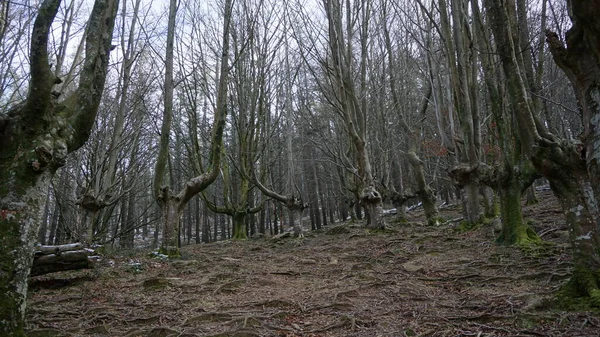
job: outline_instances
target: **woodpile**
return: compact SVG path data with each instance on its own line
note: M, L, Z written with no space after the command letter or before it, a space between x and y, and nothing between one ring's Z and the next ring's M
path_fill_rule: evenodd
M61 271L85 269L90 269L94 268L94 263L100 258L93 249L86 248L80 243L69 244L54 246L36 246L33 264L31 270L31 276L37 276Z

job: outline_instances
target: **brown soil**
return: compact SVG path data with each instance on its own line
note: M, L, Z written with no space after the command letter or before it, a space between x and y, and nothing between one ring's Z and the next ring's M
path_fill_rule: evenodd
M568 278L572 266L561 212L549 192L543 192L543 203L525 208L525 214L545 240L554 243L543 251L527 252L495 245L493 228L487 227L465 233L456 232L457 220L437 228L423 225L422 213L414 212L409 224L393 224L395 218L388 218L389 231L369 232L357 225L347 224L309 235L303 239L229 241L184 247L182 260L169 262L147 257L116 257L104 259L114 262L96 270L54 274L32 279L28 315L30 336L233 336L237 337L272 336L599 336L600 315L586 312L565 312L551 308L553 294ZM448 219L459 218L455 206L441 210Z

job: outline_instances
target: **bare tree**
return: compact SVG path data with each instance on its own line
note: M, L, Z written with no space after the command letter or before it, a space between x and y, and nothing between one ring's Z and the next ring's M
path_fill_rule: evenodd
M428 223L431 225L438 225L442 220L439 215L436 203L437 202L435 193L431 188L426 180L425 169L424 163L419 157L417 151L418 133L412 129L403 115L399 114L400 119L399 124L401 128L407 135L407 147L406 156L412 167L413 172L417 187L416 193L422 201ZM396 85L397 80L396 75L398 73L388 25L388 4L384 0L381 7L382 11L382 24L385 46L388 58L389 76L389 82L392 101L395 110L400 110L402 106L407 103L401 102L399 91ZM423 115L427 109L432 93L431 83L428 83L425 96L422 100L421 106L419 110L419 115Z
M153 187L154 198L160 205L162 212L163 236L159 252L172 256L179 256L179 222L184 209L188 202L193 197L208 187L218 177L222 153L223 139L223 134L226 123L229 68L229 45L232 10L232 0L225 0L222 33L222 53L221 53L216 105L214 113L213 131L210 148L209 163L205 172L187 181L179 192L174 192L165 180L169 151L171 124L173 117L173 92L174 88L173 73L173 62L175 31L175 23L177 8L177 0L171 0L170 4L165 65L164 105L163 122L161 130L158 159L156 163Z
M130 94L131 78L136 59L143 50L143 44L136 29L139 18L140 0L135 0L133 12L129 13L127 5L123 3L121 14L120 46L123 53L122 64L119 75L119 81L115 96L101 106L108 111L107 119L102 126L106 130L99 130L97 140L100 146L105 147L105 151L97 150L90 153L95 159L90 167L90 175L78 196L77 205L81 206L81 214L80 233L82 241L90 243L96 241L96 232L102 232L101 227L105 227L100 221L107 216L104 211L117 203L128 188L122 184L123 177L117 174L119 164L119 158L125 154L123 150L129 142L136 143L135 138L142 123L135 123L135 129L128 135L124 131L128 116L128 111L132 111ZM129 24L129 31L126 31L128 14L132 15ZM115 115L109 112L116 110ZM116 101L116 107L111 103Z
M347 1L344 6L339 0L324 0L323 4L328 24L328 60L323 64L329 77L331 85L330 91L326 93L336 112L343 121L347 132L352 142L358 178L357 185L361 204L365 208L367 217L367 228L384 228L382 196L376 188L368 146L367 131L367 121L368 117L366 96L366 78L369 31L369 26L371 18L371 7L370 2L366 1L355 2ZM354 48L353 43L357 33L360 46L358 66L358 80L355 80Z

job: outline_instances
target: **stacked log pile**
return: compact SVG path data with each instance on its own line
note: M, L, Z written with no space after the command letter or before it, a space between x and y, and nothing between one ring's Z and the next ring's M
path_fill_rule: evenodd
M80 243L69 244L54 246L37 246L35 249L35 254L30 276L37 276L61 271L85 269L90 269L94 268L94 263L100 258L96 254L95 250L86 248Z

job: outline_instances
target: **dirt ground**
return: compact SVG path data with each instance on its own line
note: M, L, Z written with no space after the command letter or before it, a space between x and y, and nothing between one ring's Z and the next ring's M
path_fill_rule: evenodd
M108 256L97 270L59 273L32 279L29 303L29 336L233 336L237 337L276 336L600 336L600 315L586 312L566 312L552 309L552 295L568 278L572 267L562 213L549 191L540 193L541 203L524 209L526 218L534 221L535 230L552 245L543 252L525 252L495 245L493 227L487 227L465 233L456 232L457 220L438 227L424 226L421 212L410 213L410 224L394 223L395 217L388 217L389 229L381 232L370 232L356 224L335 225L301 239L232 241L186 246L183 259L171 262L145 256ZM451 221L460 217L457 206L444 208L441 213Z

